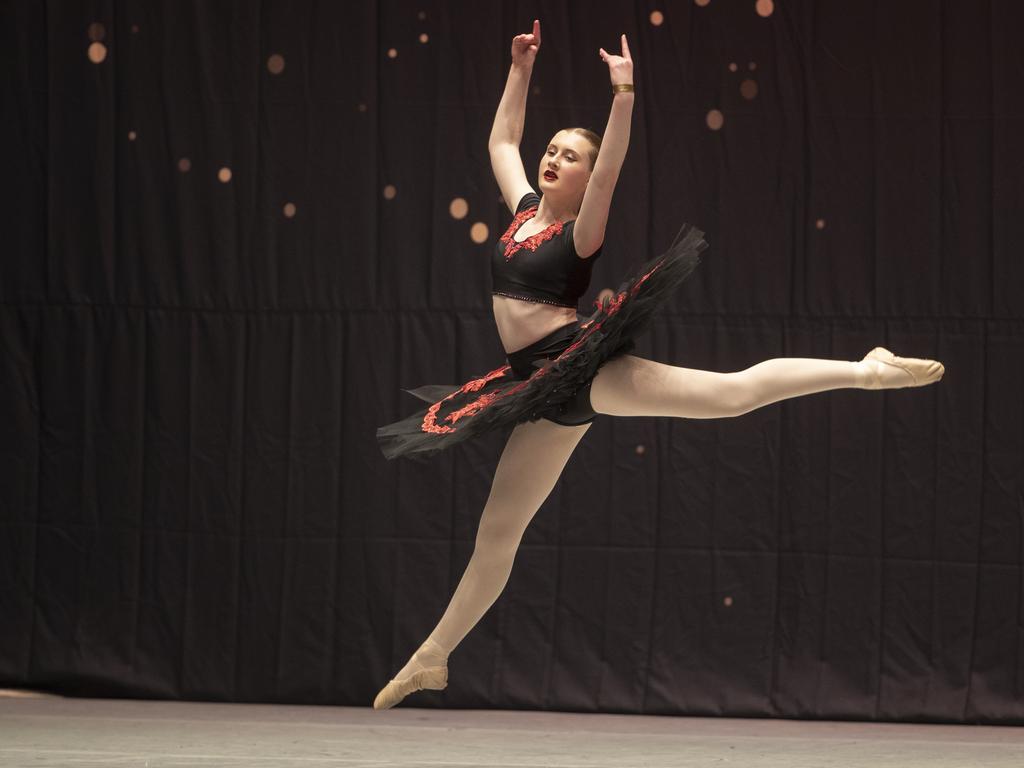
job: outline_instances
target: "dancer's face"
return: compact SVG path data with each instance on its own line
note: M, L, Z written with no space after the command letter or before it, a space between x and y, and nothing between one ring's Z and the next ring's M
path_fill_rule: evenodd
M578 211L592 171L589 153L593 146L580 134L560 130L551 140L540 162L538 173L538 183L542 194L547 194Z

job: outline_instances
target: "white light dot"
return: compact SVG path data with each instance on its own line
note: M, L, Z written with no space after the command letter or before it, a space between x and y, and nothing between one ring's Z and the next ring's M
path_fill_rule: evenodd
M424 44L428 42L429 38L429 36L425 33L421 33L418 38L420 42Z
M398 53L396 49L392 47L388 49L387 53L388 57L393 59L397 57Z
M294 203L288 202L283 207L283 211L284 215L288 218L294 218L296 211L296 207Z
M716 109L712 109L707 113L706 120L707 126L712 130L719 130L722 126L724 122L724 117L721 111Z
M267 68L270 73L276 75L281 73L285 66L285 61L283 56L279 54L272 54L267 61Z
M221 182L226 183L230 181L232 177L232 171L227 167L221 167L218 172L218 178Z
M482 222L475 222L470 229L470 236L474 243L480 244L486 242L488 238L489 230L486 224Z
M384 198L389 200L394 199L397 193L397 188L393 185L389 184L384 187L383 192Z

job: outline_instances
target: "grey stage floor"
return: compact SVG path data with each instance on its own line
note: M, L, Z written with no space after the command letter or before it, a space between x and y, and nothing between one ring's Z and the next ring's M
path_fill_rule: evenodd
M392 766L498 766L502 768L684 767L730 764L746 768L824 766L897 766L1024 767L1024 728L973 726L913 725L755 719L701 718L462 710L430 710L407 706L379 712L371 708L228 704L65 698L0 692L0 766L293 766L336 765L344 768Z

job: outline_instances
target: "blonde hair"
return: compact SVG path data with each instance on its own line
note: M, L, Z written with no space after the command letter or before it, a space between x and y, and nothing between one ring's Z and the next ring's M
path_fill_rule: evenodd
M598 134L588 129L580 127L563 129L569 132L576 133L582 136L592 145L592 149L588 153L590 160L590 171L594 169L602 141L602 137Z

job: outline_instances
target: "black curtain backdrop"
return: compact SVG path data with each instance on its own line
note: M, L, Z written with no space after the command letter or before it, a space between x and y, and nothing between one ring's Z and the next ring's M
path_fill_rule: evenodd
M923 389L827 392L774 404L734 419L598 418L525 535L507 590L452 655L448 690L420 693L409 705L1024 724L1024 105L1023 9L1015 0L859 2L832 0L621 2L51 2L12 0L2 5L3 255L0 274L0 683L81 695L366 705L438 621L466 564L505 435L495 434L428 459L384 460L374 430L421 407L402 387L462 381L504 362L491 310L488 255L511 218L491 174L486 142L510 63L510 38L541 18L543 41L531 85L521 154L532 182L546 141L562 126L604 130L612 97L598 46L617 52L624 31L634 52L637 91L630 148L616 189L604 253L580 312L691 221L708 233L704 262L638 344L636 354L674 365L730 372L779 355L860 359L873 345L945 362L944 381Z

